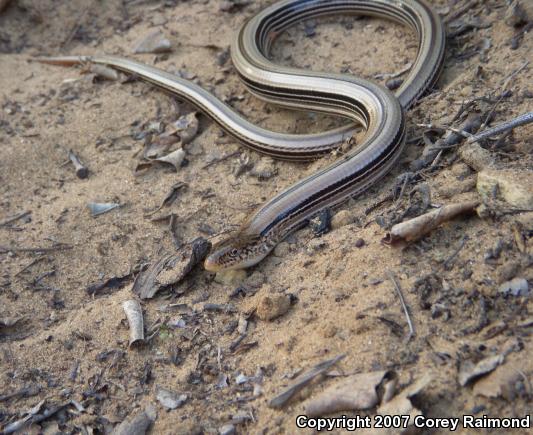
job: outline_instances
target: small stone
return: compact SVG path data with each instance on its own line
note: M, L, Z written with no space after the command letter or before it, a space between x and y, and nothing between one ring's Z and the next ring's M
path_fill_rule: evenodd
M510 205L520 209L530 209L533 202L533 171L529 171L516 169L510 169L506 170L484 170L478 174L477 183L477 189L484 201L500 197Z
M315 36L316 34L315 26L313 24L307 23L304 26L304 32L306 36L307 37L311 38Z
M214 279L217 283L225 285L230 285L232 286L241 284L245 280L247 276L246 270L238 269L236 270L232 270L217 272Z
M465 163L472 168L477 171L481 171L486 168L489 168L494 165L494 160L491 153L476 143L473 143L462 146L459 151L460 156Z
M364 247L366 242L362 238L358 238L355 242L355 247L360 248Z
M272 158L268 157L263 157L253 168L250 172L250 176L251 175L261 180L267 180L271 178L277 174L277 169L275 166L275 162Z
M164 407L168 410L172 410L181 407L185 403L188 398L186 394L178 394L172 391L165 388L159 387L157 390L156 397L163 407Z
M229 49L225 49L223 50L217 54L216 59L217 65L220 66L224 66L225 63L229 60L230 56L230 54Z
M403 83L405 81L401 78L391 78L386 81L385 85L390 91L398 89Z
M236 430L234 425L232 424L227 424L219 428L219 435L234 435L236 434Z
M499 268L498 273L498 283L501 284L505 282L513 279L519 271L521 267L520 262L511 260L505 263Z
M256 314L259 319L267 321L270 321L285 314L290 308L290 297L284 294L264 294L264 293L259 296L259 300L256 309Z
M235 381L237 385L241 385L250 381L250 377L247 376L241 373L240 374L236 376Z
M524 140L520 140L513 143L512 146L513 151L514 151L521 154L529 154L533 153L533 138L531 138Z
M329 208L325 208L316 216L310 220L309 225L315 236L320 236L330 231L331 227L331 212Z
M334 230L350 224L354 222L354 219L352 213L351 213L347 210L342 210L340 211L334 215L331 221L331 228Z
M533 5L530 0L514 0L508 7L506 11L504 20L507 25L513 27L518 27L528 22L528 20L533 19Z
M514 278L513 280L505 282L499 286L499 291L505 295L510 295L520 297L529 295L529 288L527 280L523 278Z
M336 327L332 324L328 324L324 329L323 327L322 333L325 339L326 338L330 338L334 337L337 332L337 327Z
M451 173L456 177L460 179L464 179L464 178L469 176L472 173L469 167L466 163L460 162L456 162L450 169Z
M253 395L254 397L258 397L262 395L263 393L263 387L259 384L254 384L253 387Z
M449 180L444 184L436 189L438 194L439 198L451 198L455 197L460 194L474 190L476 186L476 181L475 177L471 177L462 181L456 180Z
M320 250L324 249L327 245L327 244L323 239L317 238L316 239L312 239L308 244L307 248L307 252L310 256L311 255Z
M473 89L471 85L466 85L461 89L460 94L463 96L467 97L472 95L473 91Z
M171 43L158 29L145 37L138 42L135 47L133 51L135 54L142 53L162 53L169 52L173 49Z
M277 257L283 257L287 256L290 252L290 247L289 243L285 242L281 242L275 247L274 251L274 255Z
M266 279L265 275L259 271L255 271L246 279L245 284L248 286L252 288L259 288L265 283Z

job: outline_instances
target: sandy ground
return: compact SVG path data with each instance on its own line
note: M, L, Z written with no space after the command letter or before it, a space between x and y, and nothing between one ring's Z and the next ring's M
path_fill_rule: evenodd
M408 145L397 167L384 180L344 208L351 221L317 239L309 229L300 230L238 283L219 284L211 274L198 269L185 281L141 302L149 343L128 349L128 326L121 303L133 297L131 276L118 288L105 288L89 295L87 287L112 277L124 276L176 249L166 221L155 221L146 213L158 207L176 181L188 183L174 202L156 215L176 214L179 238L185 242L233 228L253 207L336 157L305 164L269 161L235 142L201 114L199 133L185 148L188 164L176 172L160 166L135 175L144 144L138 134L156 122L170 123L194 109L142 82L101 81L79 71L27 62L34 55L107 53L125 55L173 72L181 71L226 100L253 121L278 131L313 132L339 122L329 117L279 109L249 96L229 62L219 60L241 23L271 1L255 1L227 12L220 0L163 1L15 0L0 16L0 222L26 211L24 216L0 227L0 430L44 399L43 410L66 404L55 416L23 429L29 433L100 433L153 404L158 412L151 433L217 433L224 425L233 424L237 433L296 433L295 417L303 412L304 403L338 379L318 380L282 409L271 409L267 403L292 382L291 377L327 359L346 354L337 367L346 374L391 370L398 374L398 392L429 373L432 380L411 402L427 417L459 417L466 414L521 418L531 412L533 366L530 297L504 296L499 290L501 283L516 277L532 281L531 256L532 213L504 210L460 218L437 229L417 243L395 248L381 242L387 231L375 221L387 220L395 206L406 210L408 195L395 202L389 198L397 180L422 153L425 125L460 126L452 120L464 102L487 95L497 99L506 83L509 93L497 104L481 101L476 110L494 110L494 124L533 110L533 68L530 64L504 82L532 56L533 38L526 32L513 48L510 40L521 30L505 24L506 1L481 1L450 24L475 23L474 28L449 38L443 73L434 91L408 112ZM382 20L341 17L312 23L315 34L299 24L280 36L271 55L279 63L318 70L351 72L367 78L403 70L416 52L416 38L409 30ZM407 188L409 192L422 183L430 188L432 205L479 199L475 186L476 169L462 161L457 147L443 153L439 162ZM523 174L532 169L533 126L521 127L499 142L482 143L497 166ZM499 372L489 381L503 390L496 398L481 395L475 381L461 387L457 374L466 361L476 362L495 355L506 355L499 371L515 373L511 381ZM239 336L237 323L263 295L291 295L292 304L284 315L269 322L250 316L247 334L239 347L231 346ZM158 28L172 41L173 51L164 55L132 55L136 41ZM160 386L188 396L183 406L167 412L155 397ZM388 272L394 273L411 313L416 335L406 343L407 323ZM78 179L66 155L71 148L91 170L88 179ZM256 168L269 168L272 176L260 179L251 170L235 176L235 168L245 155ZM89 202L116 202L123 206L96 218L89 215ZM436 1L439 12L449 17L468 2ZM235 310L209 311L204 303L230 304ZM347 412L348 416L377 414L375 409ZM84 406L81 412L68 402L72 399ZM27 387L26 394L8 396Z

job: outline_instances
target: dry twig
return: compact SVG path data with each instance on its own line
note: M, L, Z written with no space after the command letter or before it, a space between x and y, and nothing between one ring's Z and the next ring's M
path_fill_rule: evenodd
M469 135L466 143L471 143L480 141L489 137L512 129L518 126L524 125L533 122L533 112L528 112L517 117L509 121L500 124L495 126L475 135Z
M398 283L394 274L390 270L386 270L388 275L390 280L391 280L400 300L408 325L409 329L409 333L404 341L408 342L415 334L414 326L411 319L408 308L406 304L400 287Z
M472 212L479 203L479 201L468 201L466 202L451 204L445 206L404 222L397 224L392 227L390 232L384 239L384 243L393 243L401 241L409 242L417 240L424 236L444 222L449 220L459 215Z
M295 394L301 390L310 382L315 378L328 370L346 356L343 354L331 359L320 363L302 375L297 378L296 382L287 388L280 394L272 399L269 403L269 407L274 408L280 408L286 404Z

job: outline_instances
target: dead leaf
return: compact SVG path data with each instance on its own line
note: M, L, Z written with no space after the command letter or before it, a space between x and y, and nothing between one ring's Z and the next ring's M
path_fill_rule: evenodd
M425 374L425 375L409 387L405 389L399 394L393 398L388 402L382 404L377 410L377 414L382 415L409 415L410 417L409 421L413 422L415 417L423 413L413 404L411 399L415 398L422 391L431 383L433 377L429 374ZM402 430L395 429L393 433L404 433L406 428Z
M161 53L170 52L172 49L172 44L158 29L146 36L137 43L135 47L133 52L136 54L143 53Z
M182 148L178 148L180 149L175 150L165 156L138 163L135 169L136 174L146 169L151 168L154 164L158 164L170 165L175 171L179 170L185 158L186 153Z
M120 207L120 204L116 203L92 203L92 202L88 204L88 207L90 211L92 216L95 217L108 212L116 208Z
M479 377L492 371L497 367L504 361L504 357L500 354L488 357L481 360L476 363L474 363L470 360L463 361L459 370L458 379L460 385L464 386L473 380Z
M123 308L126 314L130 328L130 334L129 345L131 348L132 345L144 342L144 325L142 309L138 301L134 299L123 302Z
M200 236L192 242L183 246L177 253L164 256L160 260L153 264L145 271L140 273L135 280L132 291L144 299L151 298L161 289L179 282L189 273L191 272L195 265L201 262L207 255L211 247L211 243Z
M286 388L269 402L268 406L272 408L281 408L291 400L294 396L294 395L300 391L312 381L319 376L323 374L346 356L343 354L332 359L321 362L309 370L298 377L290 386Z
M168 389L162 387L158 387L157 390L156 397L160 404L168 410L172 410L181 407L185 403L188 398L186 394L179 394L175 392Z
M143 157L148 160L156 159L164 156L172 145L178 142L178 137L171 135L164 137L160 136L153 138L152 136L148 136L145 142L145 146L143 150Z
M21 317L8 317L0 318L0 328L9 328L16 325L17 323L23 319L22 315Z
M168 133L170 135L175 135L179 136L182 146L187 144L192 141L197 134L199 126L199 123L196 112L192 112L188 114L183 116L182 116L176 121L172 125L171 123L171 128Z
M123 421L113 430L112 435L144 435L148 430L152 423L156 420L157 416L155 406L150 404L142 411L135 415L128 418Z
M180 148L170 153L165 156L153 160L162 163L169 164L174 167L176 171L180 168L184 160L185 156L185 151L181 148Z
M498 367L490 374L476 382L473 388L474 394L492 398L503 396L507 398L512 397L512 391L513 393L515 383L519 381L522 377L519 370L517 370L512 364L506 364Z
M311 417L319 416L334 413L339 411L360 410L373 408L380 402L380 398L378 394L378 388L385 380L397 377L396 373L389 371L379 371L377 372L363 373L350 376L342 379L326 389L316 397L309 400L305 406L306 414Z

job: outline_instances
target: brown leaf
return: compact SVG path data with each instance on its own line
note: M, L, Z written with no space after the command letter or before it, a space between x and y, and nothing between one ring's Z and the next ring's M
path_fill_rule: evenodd
M198 133L199 123L196 112L192 112L188 114L183 116L182 116L176 121L172 124L172 128L169 132L169 134L176 134L180 139L182 146L187 144L192 141L197 134Z
M425 389L429 385L432 380L432 376L426 373L425 375L409 387L405 389L399 394L387 402L381 405L377 410L377 414L382 415L409 415L410 417L409 421L413 422L415 417L423 413L412 403L412 399ZM402 433L406 430L401 430L395 429L393 433Z
M501 396L508 397L512 396L512 392L514 388L514 384L521 379L520 371L510 364L506 364L498 367L490 374L476 382L473 388L474 394L491 398L495 398Z
M173 49L171 43L158 29L146 36L137 43L134 49L134 53L162 53L169 52Z
M463 361L459 370L458 379L461 386L465 386L466 385L473 380L485 374L489 373L499 366L504 361L504 357L498 354L483 359L474 364L471 360Z
M195 265L202 261L207 256L212 244L201 236L189 244L184 245L177 253L164 256L160 260L153 264L145 271L140 273L135 280L132 291L144 299L151 298L161 289L179 282L189 273L191 272Z
M396 374L391 371L380 371L376 372L363 373L347 377L337 382L312 399L305 406L307 416L314 417L334 413L339 411L360 410L372 408L378 404L380 400L378 393L378 387L388 378L396 378Z

